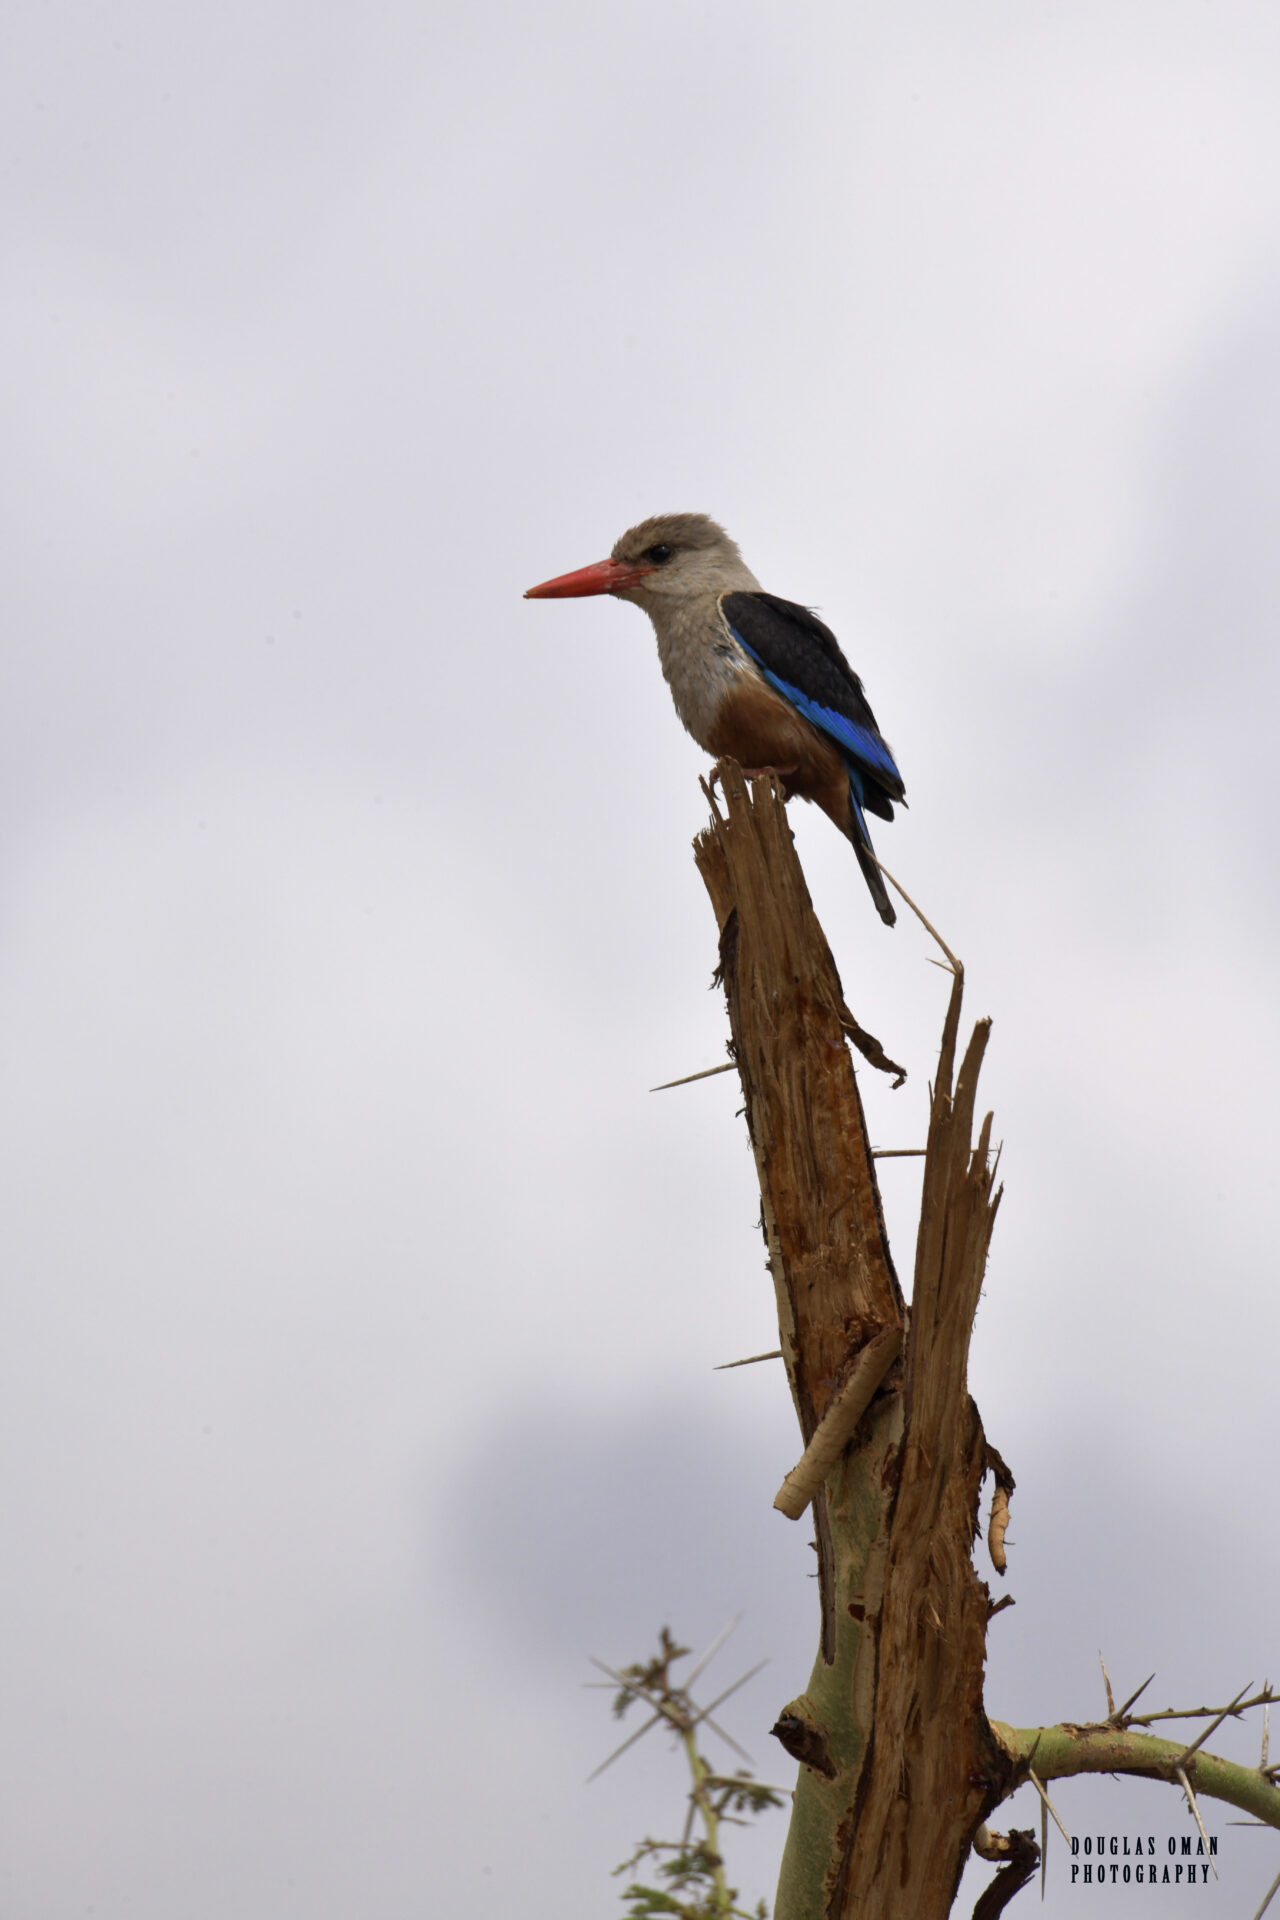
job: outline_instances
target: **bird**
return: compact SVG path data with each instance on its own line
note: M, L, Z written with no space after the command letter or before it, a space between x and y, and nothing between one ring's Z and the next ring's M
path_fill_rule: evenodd
M529 588L526 599L556 599L607 594L639 605L655 627L660 664L686 731L713 757L733 756L749 774L772 772L782 785L784 799L795 795L816 803L849 839L881 919L891 927L897 919L872 847L866 814L892 821L894 802L905 803L902 778L861 686L832 632L812 609L764 591L726 530L704 513L654 515L630 528L614 544L610 558Z

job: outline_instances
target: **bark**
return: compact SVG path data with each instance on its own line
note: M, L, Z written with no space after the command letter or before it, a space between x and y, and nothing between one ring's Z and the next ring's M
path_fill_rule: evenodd
M809 899L780 796L768 776L747 784L734 762L721 763L724 803L694 848L720 927L720 966L762 1197L762 1214L788 1376L805 1447L870 1343L897 1329L905 1344L812 1501L819 1566L820 1645L807 1692L784 1708L774 1731L801 1767L775 1910L776 1920L928 1920L948 1915L973 1835L1012 1780L1014 1761L989 1728L981 1700L989 1594L972 1567L979 1489L988 1462L981 1423L966 1386L968 1345L998 1199L989 1163L990 1115L972 1145L976 1087L989 1023L976 1026L953 1086L963 984L956 970L932 1101L912 1308L908 1316L888 1247L866 1125L846 1035L873 1059L879 1050L848 1013L836 968Z

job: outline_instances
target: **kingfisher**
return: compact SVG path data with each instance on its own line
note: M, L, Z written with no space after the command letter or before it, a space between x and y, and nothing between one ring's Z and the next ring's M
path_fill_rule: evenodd
M893 820L893 802L904 802L904 783L862 688L831 630L810 608L763 591L726 530L704 513L681 513L649 517L621 535L608 559L530 587L525 598L552 599L608 594L635 603L649 616L656 633L659 659L679 717L692 737L713 757L732 756L750 776L770 771L780 782L786 799L795 794L818 805L850 840L880 917L889 926L897 919L872 848L865 814Z

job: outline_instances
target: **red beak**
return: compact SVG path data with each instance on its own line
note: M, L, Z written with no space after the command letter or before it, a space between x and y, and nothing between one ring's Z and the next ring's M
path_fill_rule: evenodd
M552 579L528 589L524 598L550 598L583 597L615 592L633 586L643 577L657 570L653 567L609 559Z

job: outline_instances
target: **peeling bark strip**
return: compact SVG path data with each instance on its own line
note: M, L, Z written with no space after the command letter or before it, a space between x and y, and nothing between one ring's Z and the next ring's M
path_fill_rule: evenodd
M988 1593L970 1564L987 1448L966 1381L968 1348L997 1202L989 1163L990 1116L971 1147L976 1083L989 1025L978 1024L953 1089L962 986L957 974L948 1010L929 1128L911 1324L901 1367L892 1367L814 1500L822 1608L821 1648L806 1692L782 1710L779 1735L802 1762L774 1920L940 1920L949 1912L973 1835L1012 1774L1010 1755L993 1738L982 1707ZM747 782L729 760L719 770L725 805L695 842L695 856L716 912L734 1055L741 1074L787 1369L805 1446L865 1347L908 1320L887 1244L863 1111L845 1036L852 1024L830 952L812 909L778 789L768 776Z
M792 1520L799 1519L827 1478L830 1471L853 1435L883 1378L902 1348L901 1329L892 1327L879 1334L862 1348L849 1376L829 1405L796 1467L788 1473L773 1505Z
M1010 1499L1017 1483L1000 1453L988 1441L986 1447L986 1464L995 1481L988 1530L988 1551L995 1570L1003 1576L1007 1567L1007 1556L1004 1542L1010 1520Z

